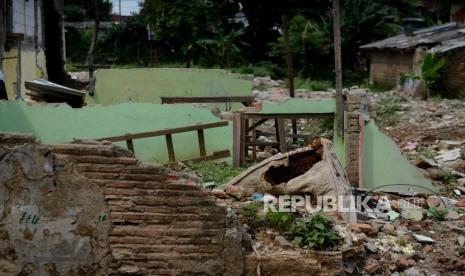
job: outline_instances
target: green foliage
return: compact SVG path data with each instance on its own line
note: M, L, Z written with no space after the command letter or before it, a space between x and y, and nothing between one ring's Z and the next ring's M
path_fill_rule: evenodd
M444 208L440 208L436 207L432 206L434 207L429 207L426 212L432 216L437 220L442 221L445 219L445 215L447 215L448 211L448 210Z
M416 80L414 79L419 79L419 77L414 73L413 72L407 73L402 72L402 73L399 74L399 80L402 85L406 80L411 79Z
M240 52L239 45L244 45L244 42L240 41L240 37L244 35L245 29L243 28L236 30L231 30L228 34L224 34L223 30L219 28L215 32L215 37L210 39L201 39L196 41L197 45L198 45L204 50L207 55L211 53L216 56L218 60L214 63L219 65L224 68L229 68L233 65L234 59L238 58Z
M331 36L325 28L324 23L318 20L310 20L303 15L298 14L289 21L289 40L291 47L293 61L293 65L296 69L297 74L304 76L311 76L314 78L329 78L332 74L330 67L326 66L328 59L331 59L330 52ZM284 67L286 63L285 58L285 43L284 34L282 34L275 43L270 43L273 55L279 57Z
M75 22L82 21L90 21L94 20L95 16L95 8L94 1L84 0L66 0L64 7L64 13L67 21ZM101 20L105 21L109 20L112 8L112 2L105 0L99 0L99 16Z
M287 231L295 220L295 215L291 213L277 212L273 212L271 211L266 214L266 218L269 223L277 228L278 230L283 231Z
M443 183L448 184L453 180L457 177L456 176L450 172L443 172L439 177L439 178Z
M143 65L148 63L149 52L148 51L148 42L146 25L147 23L143 16L133 16L128 20L120 24L113 24L109 29L102 30L98 43L96 56L99 61L105 64L111 63L122 64L126 64Z
M295 244L302 247L307 246L310 248L318 249L326 247L333 246L339 243L340 238L335 231L332 225L331 219L320 212L318 212L310 218L298 219L289 231L289 235L293 237L293 240Z
M241 213L244 219L245 219L245 223L253 228L256 228L262 226L264 220L259 217L258 213L261 208L263 208L263 204L260 202L253 202L255 203L243 205L241 209Z
M294 85L296 89L303 89L313 91L325 91L332 87L333 86L331 81L321 80L304 79L299 77L294 79Z
M425 82L427 87L428 93L428 97L430 91L434 93L441 93L442 89L443 74L443 70L442 70L444 66L446 61L444 57L438 59L434 57L432 53L427 53L423 61L421 69L422 71L421 77Z
M393 125L397 123L399 118L394 115L398 111L403 111L407 109L403 107L399 104L404 100L402 98L394 97L385 97L378 101L375 106L375 110L377 114L378 117L388 125Z
M233 167L225 162L220 163L216 163L212 161L203 161L199 162L189 162L188 165L191 169L197 172L202 178L206 182L214 182L219 185L228 181L237 175L241 172L241 170Z

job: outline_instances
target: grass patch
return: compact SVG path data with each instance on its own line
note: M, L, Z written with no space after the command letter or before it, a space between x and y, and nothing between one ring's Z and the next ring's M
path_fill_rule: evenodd
M431 207L427 209L427 213L431 215L431 216L437 220L441 221L445 220L445 215L447 215L448 211L447 209L443 208L433 207Z
M394 116L396 111L404 111L408 109L404 107L400 104L406 99L394 97L387 97L378 101L375 106L375 110L379 118L383 121L388 125L393 125L399 122L399 118L396 116Z
M281 231L288 231L295 219L295 215L291 213L275 212L271 212L271 211L266 214L266 218L269 223L276 228Z
M331 81L323 80L317 80L307 79L296 77L294 80L294 85L295 89L303 89L313 91L325 91L333 87L332 83ZM286 85L288 88L288 81L286 81Z
M241 171L241 169L235 168L228 164L224 162L216 163L212 161L202 161L200 162L189 162L188 166L193 170L206 182L215 182L217 185L222 184L228 181L239 174Z

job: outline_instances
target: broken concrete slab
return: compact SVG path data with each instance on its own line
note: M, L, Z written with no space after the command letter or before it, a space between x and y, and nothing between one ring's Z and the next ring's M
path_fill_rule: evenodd
M87 97L86 101L90 104L97 104L108 105L131 101L143 103L161 103L160 96L251 96L253 83L249 77L242 75L234 74L224 70L208 69L159 68L137 68L133 69L101 69L96 72L95 95ZM222 108L225 104L217 104ZM241 103L236 105L240 107Z
M217 122L221 120L216 117L209 110L188 105L165 105L145 103L126 103L110 106L93 105L84 107L80 109L74 109L65 104L27 104L23 102L0 102L0 131L27 133L35 134L42 143L62 143L69 142L76 138L83 139L93 139L117 135L157 130L168 128L179 127L200 123ZM169 162L165 137L154 137L145 139L134 140L134 147L137 157L144 161L157 164L163 164ZM232 126L230 126L215 128L205 130L205 141L208 156L215 151L232 148ZM197 132L189 132L172 135L177 160L184 160L200 156L197 144ZM121 142L116 144L126 147L125 142Z
M382 133L372 119L365 125L364 138L364 154L365 152L364 172L365 188L396 192L405 192L414 191L431 193L437 190L430 181L425 178L418 169L413 166L401 153L400 149L389 137Z

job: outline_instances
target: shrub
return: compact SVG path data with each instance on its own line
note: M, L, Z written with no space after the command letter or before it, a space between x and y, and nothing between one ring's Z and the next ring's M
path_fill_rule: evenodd
M306 246L317 249L326 247L333 246L339 243L340 238L335 231L332 225L331 219L320 212L314 214L311 218L307 218L296 220L296 222L290 230L289 235L293 237L293 240L295 244L302 247Z

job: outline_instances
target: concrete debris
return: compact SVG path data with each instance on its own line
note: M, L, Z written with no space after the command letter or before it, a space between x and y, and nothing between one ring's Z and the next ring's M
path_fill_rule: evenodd
M430 237L418 234L413 234L413 235L417 241L419 241L421 243L434 243L435 241L431 238Z

